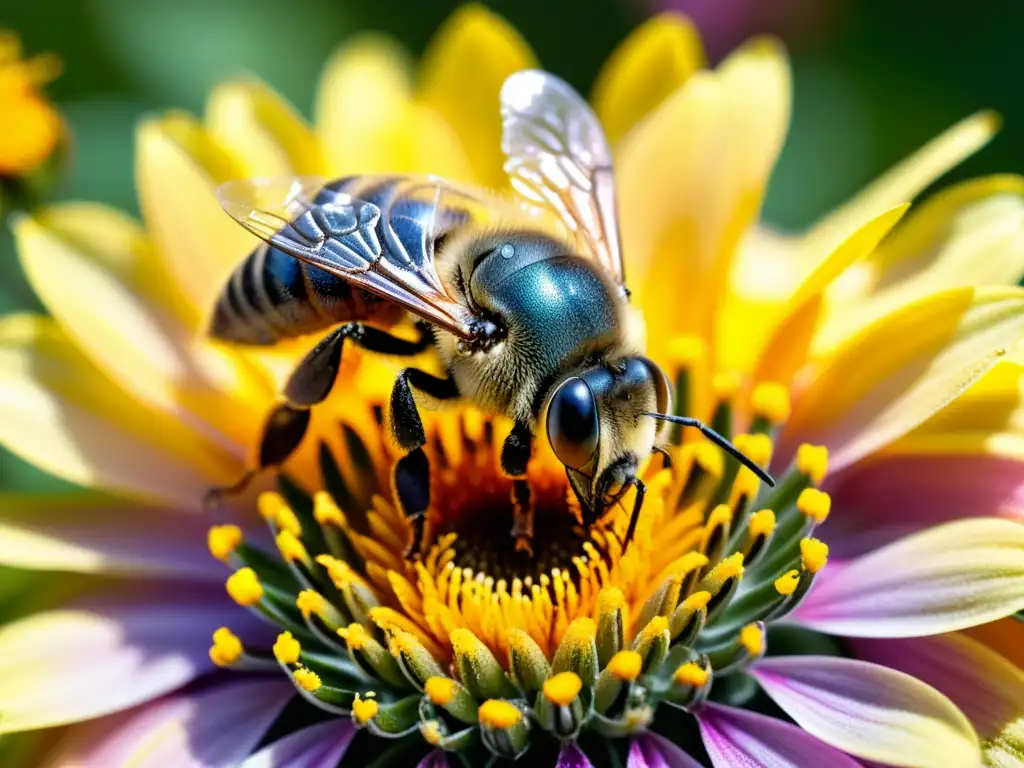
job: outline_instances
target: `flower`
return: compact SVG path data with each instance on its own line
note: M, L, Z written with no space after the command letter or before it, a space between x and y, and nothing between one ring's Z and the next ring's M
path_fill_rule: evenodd
M970 182L938 195L905 219L903 203L991 136L991 116L970 117L802 236L784 237L756 226L759 203L788 121L789 76L779 47L756 41L708 72L688 23L673 15L648 21L609 60L592 99L615 144L625 252L634 300L647 314L649 353L671 373L679 411L705 417L780 479L771 490L699 437L680 433L642 470L648 494L635 542L623 552L624 512L584 529L551 450L539 445L529 476L540 532L529 555L510 538L510 484L496 468L496 437L510 425L464 408L429 420L433 499L423 558L403 558L411 530L393 500L389 476L398 453L381 426L382 406L396 369L386 361L347 352L336 394L314 411L312 436L279 477L208 516L197 505L206 488L237 478L285 373L313 338L259 353L206 340L203 321L226 274L254 243L219 210L212 189L231 176L426 170L485 185L501 185L496 94L505 76L534 62L522 41L491 13L471 5L449 20L428 52L417 90L386 43L364 40L343 48L324 74L315 132L258 82L227 83L212 94L204 123L178 113L143 123L138 132L138 186L146 229L103 207L78 203L43 210L15 224L21 262L53 319L21 315L0 321L0 440L21 456L90 491L60 499L7 499L0 513L0 560L57 574L37 587L39 603L0 631L0 731L34 730L73 723L43 764L186 763L272 765L446 764L445 751L529 757L543 764L586 765L610 748L636 766L758 763L856 765L848 755L895 765L974 765L1018 750L1022 692L1017 666L960 631L984 632L1024 605L1024 529L986 493L966 493L946 518L909 491L923 474L951 494L974 480L934 469L959 460L1010 483L1021 474L1010 446L1021 376L1012 358L1024 332L1019 181L1004 177ZM896 529L846 517L867 498ZM865 479L887 467L890 492L879 499Z

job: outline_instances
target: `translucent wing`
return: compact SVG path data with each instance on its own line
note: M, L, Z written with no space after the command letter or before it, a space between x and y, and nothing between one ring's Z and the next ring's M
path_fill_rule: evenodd
M500 96L503 125L502 148L507 157L505 168L514 187L530 201L541 203L552 209L574 234L581 236L593 255L622 286L626 285L620 245L610 149L597 117L587 103L564 81L544 71L528 70L513 74L505 80Z
M474 198L437 180L400 178L381 179L369 186L359 177L326 184L320 179L305 176L280 179L253 179L225 183L217 190L222 207L242 226L279 250L402 306L414 314L465 339L475 338L476 317L470 309L450 297L434 266L434 244L438 238L473 215ZM345 191L354 186L360 187L358 198Z

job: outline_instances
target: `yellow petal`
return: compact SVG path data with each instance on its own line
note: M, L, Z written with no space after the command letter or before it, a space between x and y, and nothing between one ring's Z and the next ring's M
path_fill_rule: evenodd
M819 221L802 239L800 246L805 258L812 264L823 258L862 221L879 211L913 199L926 187L986 144L998 129L999 117L990 112L981 112L958 123L888 171L853 198Z
M610 141L614 145L636 124L659 105L706 62L699 35L693 24L686 16L676 13L663 13L648 20L629 35L607 60L597 77L591 100Z
M103 376L76 350L51 319L15 314L0 321L0 442L19 456L58 477L83 486L123 493L142 498L196 507L210 485L227 482L238 473L238 462L175 420L140 406Z
M313 132L291 106L268 86L257 80L220 83L212 92L206 105L205 126L210 135L233 155L247 176L264 176L277 177L295 174L301 175L318 173L321 169L318 147Z
M231 271L259 242L224 212L215 196L215 186L230 179L244 177L244 171L191 119L181 115L162 119L144 121L137 130L136 182L144 220L168 271L201 317L207 318L212 311L216 297Z
M814 348L820 353L832 348L848 336L884 314L919 297L952 287L1015 284L1024 270L1024 179L1013 176L997 176L964 182L939 193L914 212L870 258L848 270L830 292L827 319Z
M527 43L505 20L480 5L470 4L461 7L443 24L430 43L423 59L420 97L425 105L436 111L451 125L467 154L475 176L483 185L500 189L508 184L503 169L504 157L501 151L501 120L499 106L499 93L504 80L514 72L535 67L536 61Z
M820 362L820 372L798 399L784 433L785 453L793 451L798 441L828 446L831 470L841 468L895 441L954 399L995 364L997 360L1024 337L1024 289L963 289L932 295L889 314L845 343L832 357Z
M767 179L781 145L788 121L790 97L789 71L783 52L765 41L739 50L715 72L698 72L649 116L623 143L619 169L623 237L630 285L647 318L651 352L657 358L664 353L659 347L681 333L699 334L710 340L716 306L723 295L739 244L759 212Z

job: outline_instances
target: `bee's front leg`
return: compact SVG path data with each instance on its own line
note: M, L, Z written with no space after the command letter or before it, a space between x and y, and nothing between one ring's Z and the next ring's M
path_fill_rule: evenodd
M534 508L530 487L526 478L527 465L531 456L533 436L528 426L517 421L504 443L501 456L501 464L503 472L513 479L512 501L513 505L513 522L511 534L516 539L516 550L532 553L531 541L533 536Z
M392 430L397 441L408 453L396 463L393 476L396 495L404 513L411 521L413 528L413 537L406 556L411 558L419 554L422 548L425 530L426 516L430 503L430 483L429 462L422 448L426 441L426 434L413 393L414 388L437 400L456 399L460 394L452 378L440 379L418 369L407 368L400 373L392 390L390 408Z

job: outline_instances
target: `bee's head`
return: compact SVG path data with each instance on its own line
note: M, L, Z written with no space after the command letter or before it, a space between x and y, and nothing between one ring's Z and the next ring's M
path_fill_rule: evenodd
M641 416L650 412L668 413L670 406L670 392L665 375L655 363L640 355L620 358L582 371L559 382L548 398L545 421L548 438L557 458L565 465L569 481L590 519L594 520L620 499L632 482L641 461L652 452L658 437L659 422Z

